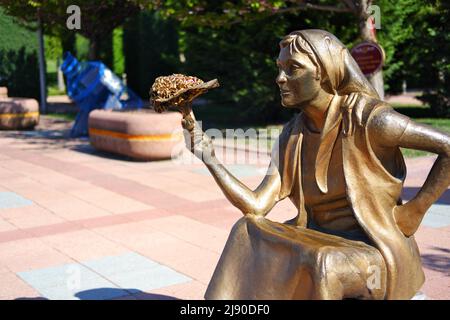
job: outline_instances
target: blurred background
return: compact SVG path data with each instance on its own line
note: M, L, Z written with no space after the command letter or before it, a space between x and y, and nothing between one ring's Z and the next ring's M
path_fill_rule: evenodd
M310 1L302 0L278 1L264 0L206 1L202 0L160 1L121 0L113 1L0 0L0 86L7 86L11 96L35 97L40 100L39 79L39 30L42 30L45 61L46 94L50 103L53 96L65 96L64 78L58 71L64 52L69 51L80 60L100 60L107 66L144 100L148 102L150 86L157 76L178 73L193 75L205 80L218 79L222 87L208 93L197 108L198 117L208 126L263 126L280 125L292 116L291 112L280 107L280 99L275 80L277 69L275 62L278 52L278 41L291 31L309 28L325 29L335 34L349 49L364 40L377 41L385 51L385 63L379 75L386 99L402 112L418 120L450 131L450 62L449 4L439 0L323 0ZM81 28L70 30L67 26L69 5L79 5L81 14ZM377 30L368 30L369 11L374 8L379 10ZM70 109L63 112L70 118ZM50 113L59 111L50 108Z

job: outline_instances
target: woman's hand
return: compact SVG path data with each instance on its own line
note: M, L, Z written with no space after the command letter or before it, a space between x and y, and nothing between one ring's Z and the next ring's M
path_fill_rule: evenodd
M196 157L205 162L210 161L215 158L215 154L212 141L199 127L197 122L195 121L195 117L192 109L189 108L182 111L183 118L182 121L182 126L185 130L185 140L186 146Z
M396 221L397 225L404 235L408 237L414 234L417 230L426 212L426 209L421 208L417 202L413 200L411 200L403 205L399 205L395 207L393 212L395 221Z
M264 216L269 212L279 199L278 196L281 189L281 178L279 172L270 167L268 172L261 184L254 191L250 189L229 172L215 157L213 145L211 139L205 134L204 134L196 121L193 113L188 105L181 110L183 116L182 125L184 129L186 147L199 158L204 161L208 169L228 200L237 208L245 214L251 214Z

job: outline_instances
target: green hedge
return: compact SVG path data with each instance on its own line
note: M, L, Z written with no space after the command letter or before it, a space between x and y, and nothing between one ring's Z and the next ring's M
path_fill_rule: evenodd
M149 90L154 81L157 76L170 74L178 71L177 63L179 63L178 48L178 31L173 22L161 20L157 13L147 12L144 11L129 20L123 27L123 49L125 57L125 72L127 75L127 82L129 87L145 100L149 100Z
M39 74L37 53L38 43L36 33L28 30L20 26L10 17L4 14L4 10L0 7L0 86L7 86L9 96L31 97L38 99L40 95L39 90Z

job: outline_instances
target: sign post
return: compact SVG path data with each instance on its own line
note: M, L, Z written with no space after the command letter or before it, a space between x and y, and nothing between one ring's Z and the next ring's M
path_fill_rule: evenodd
M383 49L375 42L366 41L359 44L352 48L351 53L361 70L366 77L371 76L382 68L385 58L385 54Z

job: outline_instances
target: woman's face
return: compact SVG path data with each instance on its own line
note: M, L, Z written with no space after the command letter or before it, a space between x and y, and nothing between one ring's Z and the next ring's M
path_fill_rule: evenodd
M288 46L281 49L277 61L279 72L276 81L280 89L282 106L290 108L297 107L301 107L316 97L321 89L321 84L320 79L317 79L317 69L313 62L310 59L307 54L297 53L290 54L289 50L289 46Z

